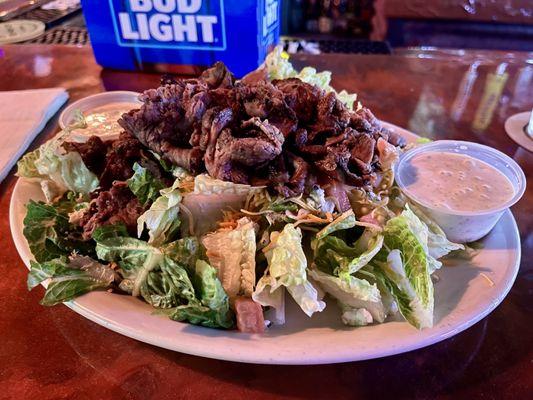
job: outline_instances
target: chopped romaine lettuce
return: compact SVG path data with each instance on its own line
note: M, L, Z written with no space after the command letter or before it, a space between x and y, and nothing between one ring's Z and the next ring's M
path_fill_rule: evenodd
M427 252L427 229L414 214L407 209L400 215L389 220L384 229L384 247L372 262L376 264L375 273L379 277L395 299L402 314L408 322L419 329L432 326L434 302L433 285L430 275L431 269L431 257ZM425 244L420 241L426 240Z
M186 268L190 275L193 275L196 267L196 261L200 259L205 259L204 249L197 237L184 237L161 247L162 252L176 262Z
M410 202L409 207L412 211L428 228L428 239L427 237L428 252L431 257L438 259L453 251L465 249L464 245L452 242L448 240L445 234L439 226L421 210L421 208Z
M389 292L394 298L400 312L409 323L419 329L421 329L433 326L433 298L428 305L418 293L416 288L408 277L403 262L402 253L398 250L393 250L388 254L386 263L381 263L375 268L374 272L375 276Z
M48 141L32 152L28 153L20 159L17 164L18 168L17 175L21 177L36 179L40 183L46 198L49 202L69 190L78 193L88 194L96 189L99 184L98 178L85 165L79 153L75 152L67 152L62 146L63 143L74 127L66 129Z
M355 309L365 309L372 315L372 319L378 322L383 322L386 316L386 311L382 301L380 292L376 284L370 284L367 280L358 278L349 274L343 274L340 276L334 276L323 272L317 269L311 269L309 272L310 276L320 285L323 290L338 300L341 305Z
M323 213L333 213L335 209L335 204L331 199L326 199L324 190L317 186L317 187L313 188L310 193L307 199L307 204L317 210Z
M179 217L180 205L182 197L179 187L180 180L176 179L173 186L160 190L160 194L151 205L149 209L138 218L137 223L138 236L140 237L143 231L145 226L148 230L149 238L147 242L155 246L159 246L174 239L179 229L181 222Z
M139 293L148 303L157 308L172 308L185 304L196 303L196 297L193 285L185 268L168 257L162 257L159 262L158 265L147 273L145 278L141 283L139 287Z
M211 195L226 194L232 194L247 195L252 188L250 185L233 183L234 182L224 181L213 178L206 174L199 174L194 179L194 194L207 194Z
M170 318L180 321L186 320L192 323L212 327L229 328L233 326L233 315L229 309L228 297L216 275L216 270L204 261L196 259L191 281L185 266L181 265L180 261L187 263L191 261L182 253L186 248L191 246L192 242L177 242L162 249L156 248L140 240L121 236L102 235L103 231L99 231L95 237L97 244L96 252L99 258L108 261L116 262L121 267L120 272L124 278L120 286L124 290L130 291L133 296L141 295L148 303L157 308L168 309ZM180 256L178 262L171 258L172 254Z
M337 231L342 230L348 229L352 228L357 225L357 222L354 214L352 210L348 210L342 214L332 222L325 227L319 232L316 235L316 239L320 240L328 236Z
M224 328L229 329L234 326L234 315L229 306L229 299L223 288L221 283L217 277L217 271L205 261L199 260L196 263L196 286L199 297L199 301L191 302L187 305L177 307L170 316L173 320L182 321L188 321L194 324L216 328Z
M66 257L62 257L52 260L40 263L30 261L31 268L28 278L28 288L31 289L48 279L49 280L45 294L41 302L42 305L50 306L67 301L86 293L98 289L103 289L107 288L112 284L116 277L115 272L107 265L103 265L88 257L75 256L71 260L67 261Z
M154 201L159 195L159 191L163 189L165 186L162 181L154 176L148 169L143 167L136 162L133 166L134 173L131 178L127 180L128 187L138 199L143 206Z
M218 276L226 292L231 300L234 300L236 296L241 295L251 297L255 282L255 264L256 242L254 223L246 217L238 220L235 228L230 230L226 229L219 230L204 237L202 242L206 249L206 253L212 266L217 270Z
M430 275L436 270L442 267L442 263L432 256L432 253L429 248L429 242L430 232L429 228L416 214L412 212L410 207L406 203L405 209L402 213L406 220L407 224L422 246L426 255ZM444 250L439 248L434 250L436 255Z
M283 307L283 288L285 288L308 316L321 311L325 308L325 303L318 299L318 292L308 280L306 271L307 261L302 248L302 237L301 230L288 223L281 232L271 232L271 242L266 249L265 254L268 264L265 274L259 281L252 297L255 301L264 306ZM277 310L277 323L281 323L284 319L282 310Z
M69 223L69 213L73 211L76 203L71 196L66 195L52 204L46 204L42 202L36 202L32 200L26 205L27 213L23 221L24 226L23 233L28 243L30 249L37 262L42 262L51 260L64 255L68 255L74 251L86 255L90 255L94 254L94 243L82 240L82 232L79 227Z
M331 272L335 275L339 275L343 273L353 274L368 264L373 257L379 252L383 244L383 236L378 234L372 236L367 243L366 250L362 251L360 243L367 240L365 236L363 236L351 246L346 244L344 240L333 236L329 236L319 241L316 247L314 263L323 271Z
M133 282L132 291L132 296L138 296L140 293L140 288L150 271L159 266L165 257L162 251L154 247L143 241L128 237L114 237L102 239L101 234L93 235L97 243L96 252L99 259L110 262L117 262L121 268L122 277Z
M313 243L314 253L314 262L317 267L324 272L337 276L341 274L353 274L365 266L380 250L383 244L383 236L371 229L367 228L361 236L352 244L348 244L343 237L337 237L332 234L352 228L358 224L352 211L351 210L344 213L334 221L318 232Z
M365 326L373 322L373 318L370 312L364 308L354 308L346 306L341 304L342 313L341 318L342 322L346 325L351 326Z

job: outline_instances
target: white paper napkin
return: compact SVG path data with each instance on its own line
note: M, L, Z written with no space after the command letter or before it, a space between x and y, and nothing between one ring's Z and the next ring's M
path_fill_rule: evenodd
M48 121L68 99L68 94L64 88L43 89L0 92L0 182L3 180L34 139L42 130Z

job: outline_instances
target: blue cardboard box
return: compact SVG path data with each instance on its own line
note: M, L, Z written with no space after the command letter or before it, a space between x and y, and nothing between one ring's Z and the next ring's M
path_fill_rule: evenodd
M154 70L172 72L174 65L208 67L216 61L222 61L239 77L254 69L261 64L268 53L278 42L280 21L280 0L82 0L83 10L96 60L102 66L116 69L133 70Z

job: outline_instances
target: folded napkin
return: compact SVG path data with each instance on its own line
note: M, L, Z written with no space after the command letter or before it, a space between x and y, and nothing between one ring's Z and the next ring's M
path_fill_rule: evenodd
M11 169L35 138L42 130L48 121L68 99L68 94L64 88L52 88L50 89L43 89L0 92L0 182L4 179Z

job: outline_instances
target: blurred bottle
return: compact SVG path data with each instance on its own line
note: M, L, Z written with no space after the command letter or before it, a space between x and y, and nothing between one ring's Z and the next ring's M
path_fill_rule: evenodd
M306 31L310 33L314 33L318 32L318 20L320 16L320 7L319 0L306 0L305 12L306 26Z
M333 28L333 24L331 10L331 0L322 0L320 15L318 22L318 28L320 33L324 34L328 34L332 32Z
M348 26L348 21L346 13L347 11L347 6L348 0L333 0L331 9L331 13L333 24L333 33L340 35L346 35Z
M451 108L451 118L456 122L460 120L463 113L467 105L470 96L472 91L473 86L477 78L478 74L477 70L480 64L479 60L474 62L474 63L470 65L469 69L466 71L460 84L456 96Z
M483 94L472 123L472 130L479 132L483 132L489 125L492 120L495 108L500 100L501 95L508 78L508 74L506 71L508 65L506 62L499 64L495 72L488 74Z
M346 22L346 34L349 35L352 33L353 29L356 25L357 24L356 7L356 1L352 0L347 0L346 5L346 10L345 14Z
M285 1L282 3L288 3L286 11L289 17L289 33L300 33L306 30L304 14L305 12L305 0L291 0L289 1Z

